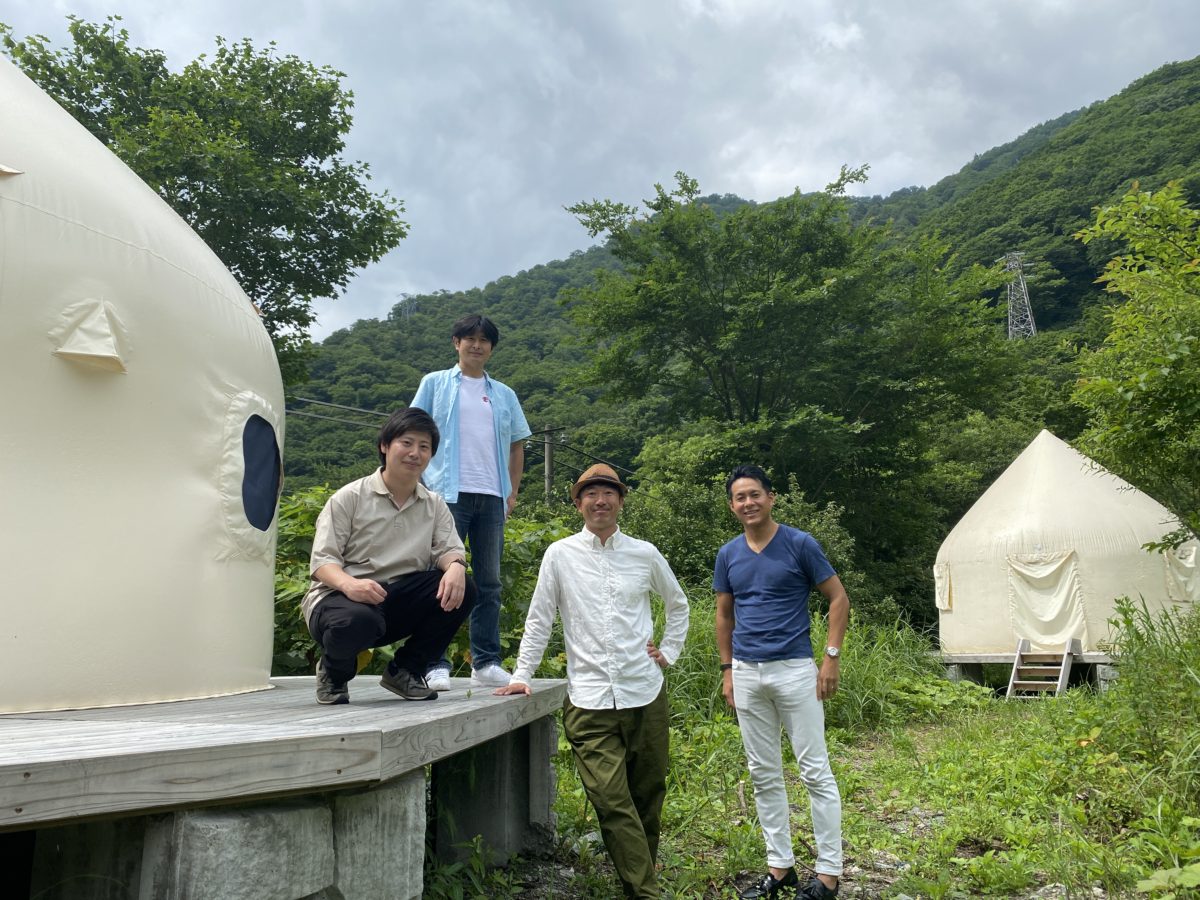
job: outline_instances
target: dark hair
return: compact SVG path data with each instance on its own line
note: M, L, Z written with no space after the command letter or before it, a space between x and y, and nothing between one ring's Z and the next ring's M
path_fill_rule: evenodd
M755 465L739 465L733 469L726 481L727 498L732 499L732 486L735 481L742 478L749 478L759 481L764 490L769 494L772 490L771 481L763 469Z
M456 339L465 338L477 332L482 332L485 338L492 344L493 348L498 344L499 334L497 327L488 317L477 314L472 314L463 317L453 324L452 337Z
M385 449L396 439L409 432L424 432L430 436L433 454L436 454L440 441L440 433L435 421L425 410L415 407L409 407L392 414L380 430L377 443L382 468L386 468L386 458Z

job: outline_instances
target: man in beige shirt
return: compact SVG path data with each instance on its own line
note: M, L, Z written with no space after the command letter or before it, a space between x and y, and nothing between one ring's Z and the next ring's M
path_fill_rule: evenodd
M324 653L317 667L317 702L324 704L349 703L348 682L355 677L360 651L408 639L396 652L379 684L406 700L433 700L438 695L425 684L424 673L427 660L440 658L469 612L475 597L475 585L466 573L465 552L449 509L443 499L419 482L441 439L435 422L425 411L412 406L392 415L381 430L377 443L381 462L380 469L339 489L329 500L317 520L310 565L312 583L301 605L310 632Z

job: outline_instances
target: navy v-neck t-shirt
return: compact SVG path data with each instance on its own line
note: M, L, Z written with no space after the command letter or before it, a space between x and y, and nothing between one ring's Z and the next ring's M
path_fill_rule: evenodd
M718 552L714 572L714 592L733 594L735 621L732 638L734 658L745 661L760 662L812 657L808 598L814 587L836 574L817 541L809 533L781 524L761 554L754 552L742 534L727 543Z

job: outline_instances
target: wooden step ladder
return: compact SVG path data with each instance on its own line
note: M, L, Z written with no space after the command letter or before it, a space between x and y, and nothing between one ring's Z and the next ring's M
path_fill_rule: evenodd
M1029 639L1019 639L1006 698L1035 698L1050 695L1057 696L1062 694L1067 687L1073 659L1079 657L1082 652L1080 641L1073 639L1060 651L1033 651Z

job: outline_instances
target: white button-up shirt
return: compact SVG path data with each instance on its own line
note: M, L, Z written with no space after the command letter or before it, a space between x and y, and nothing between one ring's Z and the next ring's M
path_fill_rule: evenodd
M650 592L658 594L665 603L666 622L659 649L670 664L674 662L682 651L688 630L689 614L688 600L661 553L651 544L616 531L605 544L586 527L580 532L551 544L544 555L528 613L513 682L528 684L543 656L552 631L556 610L562 619L567 661L568 692L573 705L589 709L634 708L647 705L659 694L663 681L661 669L647 653L646 644L653 636Z

